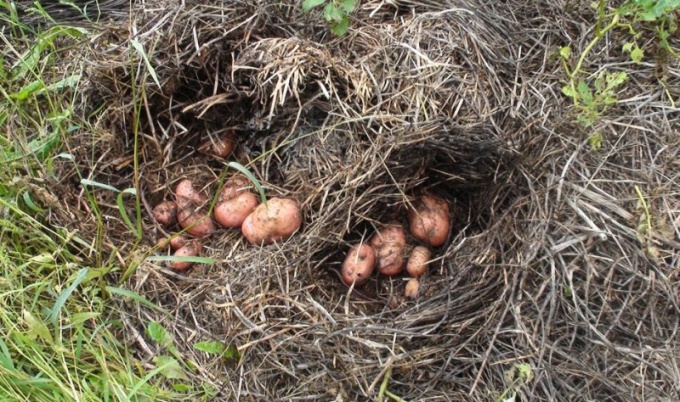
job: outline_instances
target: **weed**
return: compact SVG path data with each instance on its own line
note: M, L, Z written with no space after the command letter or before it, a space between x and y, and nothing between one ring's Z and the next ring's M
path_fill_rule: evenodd
M609 33L616 29L625 29L632 38L623 44L622 52L628 54L632 62L640 63L646 55L637 42L641 34L635 27L644 24L652 24L654 28L661 49L674 57L679 57L668 44L668 37L678 31L677 22L677 12L680 8L680 0L627 0L622 5L607 13L606 0L599 0L594 6L597 8L597 19L594 31L594 36L583 51L574 58L571 47L567 46L560 49L562 64L567 76L566 84L562 87L562 93L571 99L577 115L577 121L585 128L592 128L606 109L617 102L617 94L629 77L626 72L612 72L605 69L594 75L584 71L583 66L588 56L599 42ZM592 149L600 149L602 142L602 134L596 131L588 137ZM672 99L666 90L667 94L672 104Z
M303 11L307 12L318 6L324 5L323 11L323 15L329 25L331 30L335 35L342 36L349 30L349 16L356 8L358 0L305 0L302 4Z
M499 402L516 402L516 392L519 387L528 383L533 379L533 371L530 365L526 363L519 363L514 365L504 373L506 381L509 385L497 400Z

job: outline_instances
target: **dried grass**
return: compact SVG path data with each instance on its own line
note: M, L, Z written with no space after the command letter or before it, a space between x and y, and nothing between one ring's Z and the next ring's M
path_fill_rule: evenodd
M141 265L127 285L173 313L171 321L143 307L126 313L131 328L159 319L172 330L182 354L200 365L197 377L220 388L219 400L374 400L387 367L391 367L390 391L407 400L494 400L513 385L507 374L518 363L529 363L534 377L513 387L523 400L680 400L679 290L680 218L679 109L670 105L651 64L629 66L612 36L587 68L627 69L632 79L618 104L597 123L606 138L603 151L593 152L567 112L568 102L560 95L562 72L554 52L567 43L582 49L594 16L583 4L527 0L487 1L363 2L347 38L330 37L318 14L304 15L297 4L232 0L192 3L167 0L138 2L128 31L150 54L162 87L157 87L148 76L141 82L143 63L123 46L106 47L90 67L90 100L106 110L100 126L114 135L93 167L102 181L131 184L130 158L133 86L145 86L140 143L141 186L147 206L170 196L171 185L185 176L214 191L225 165L196 153L197 143L230 127L239 132L238 161L250 167L272 195L286 195L301 201L305 216L303 230L286 243L260 249L247 246L237 232L223 231L206 245L206 254L220 262L180 276L150 262ZM400 218L408 195L427 190L448 197L456 212L455 229L425 280L419 301L390 303L404 291L402 279L375 279L358 295L340 284L336 274L348 245L371 234L377 225ZM234 367L191 349L192 341L217 339L238 346L243 358ZM131 250L130 235L112 212L106 238L120 250ZM680 86L680 66L672 59L665 67L665 86L676 100ZM641 234L637 185L652 210L653 230ZM156 346L132 338L142 359L152 359ZM163 233L148 220L144 222L148 245ZM91 152L92 142L80 137L81 152Z

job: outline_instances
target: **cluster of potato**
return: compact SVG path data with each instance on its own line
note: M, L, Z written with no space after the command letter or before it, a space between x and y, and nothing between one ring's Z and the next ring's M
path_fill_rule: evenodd
M407 230L401 223L393 222L382 227L372 236L368 242L355 245L350 248L342 266L342 279L347 285L362 286L367 282L376 268L379 274L387 276L401 275L405 270L411 278L407 283L405 290L405 296L413 299L417 297L420 285L419 279L427 272L429 262L432 256L431 249L442 246L446 241L450 228L449 205L443 198L433 195L423 195L413 200L413 208L409 208L407 215L408 227L411 235L419 244L412 246L408 244Z
M207 238L217 230L217 225L227 228L240 228L243 235L251 244L261 246L288 239L299 229L303 218L297 201L284 198L269 198L266 204L260 204L259 199L251 190L253 186L247 178L237 175L227 180L218 196L212 216L207 209L211 202L206 195L196 190L190 180L186 179L180 181L175 188L175 200L162 202L153 208L154 219L161 225L168 228L178 224L190 238L183 235L177 235L159 242L158 247L165 250L172 247L175 256L199 256L202 249L201 239ZM227 157L234 149L234 138L230 136L216 142L207 142L200 147L204 151L220 157ZM171 265L174 270L181 271L191 268L192 262L174 261Z

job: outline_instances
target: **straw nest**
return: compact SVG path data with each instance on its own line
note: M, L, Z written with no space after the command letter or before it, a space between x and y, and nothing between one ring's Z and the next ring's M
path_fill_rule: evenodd
M123 305L127 335L143 360L151 359L159 347L142 334L147 321L158 320L171 329L182 355L200 365L194 376L219 388L218 400L375 400L386 372L390 369L389 390L406 400L494 400L515 392L523 400L679 400L679 174L678 109L668 104L668 96L679 98L680 70L672 59L664 64L664 89L652 63L636 66L617 103L596 123L605 140L602 151L592 151L560 91L564 75L555 52L570 42L575 52L585 47L594 16L584 4L528 0L496 1L363 1L346 37L331 37L318 12L303 14L297 2L241 1L138 1L127 25L104 26L96 57L88 61L88 107L100 112L99 128L108 136L72 138L72 150L93 178L120 188L135 186L133 163L134 133L138 124L139 184L144 207L144 242L150 246L165 233L150 219L149 208L171 195L174 183L185 177L214 192L226 165L197 152L198 143L233 127L238 135L238 150L230 159L247 166L265 186L268 195L298 199L304 210L303 229L289 241L262 248L249 247L237 231L222 230L207 242L205 254L219 262L180 275L150 261L140 264L125 284L171 313L169 317L141 306ZM379 224L403 219L408 196L429 191L448 198L453 207L454 231L436 256L417 301L402 301L404 280L375 277L358 295L340 283L337 272L349 245L371 235ZM120 252L121 261L141 255L110 199L100 191L102 205L109 205L105 243ZM590 70L627 68L615 35L584 66ZM240 348L239 362L230 364L191 348L196 340L219 340ZM62 225L79 215L78 228L85 233L96 230L72 198ZM131 50L130 39L142 46L147 56ZM519 376L522 367L530 367L531 378ZM143 57L154 66L154 78Z

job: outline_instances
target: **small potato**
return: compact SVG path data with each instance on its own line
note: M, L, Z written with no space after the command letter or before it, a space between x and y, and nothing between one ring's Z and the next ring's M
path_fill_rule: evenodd
M430 250L426 247L422 246L417 246L413 248L413 249L407 263L406 269L408 274L412 277L420 277L426 273L428 268L428 262L431 258L431 254Z
M214 224L209 215L200 211L196 211L192 209L186 208L178 211L178 222L183 229L186 229L186 233L198 238L203 238L212 234L216 229Z
M418 278L411 278L407 283L405 289L405 296L410 299L416 299L418 296L420 284Z
M257 197L253 194L249 192L243 192L230 199L224 201L217 205L214 210L214 215L215 221L223 227L232 228L241 227L246 218L253 212L259 203Z
M427 244L433 247L438 247L443 245L447 238L450 228L449 205L443 198L433 195L425 195L416 199L413 204L416 209L409 209L408 216L410 231L414 238Z
M153 208L154 219L161 225L165 227L169 227L177 222L177 211L178 207L176 202L172 201L164 201L159 204Z
M229 130L225 135L219 138L215 139L209 139L205 141L199 146L199 150L204 153L219 157L224 158L228 157L233 151L236 143L234 134L233 130Z
M192 241L175 251L174 256L198 256L201 254L202 246L198 241ZM171 266L175 271L184 271L190 268L193 264L193 262L183 261L172 261Z
M381 275L392 276L399 275L403 270L405 265L406 233L404 227L397 223L393 223L382 228L371 238L370 245L373 246L376 252L378 270Z
M353 282L356 286L363 286L369 279L375 266L376 258L375 250L368 244L354 245L348 253L342 267L342 280L348 285L352 285Z
M173 250L177 250L185 246L189 240L184 236L178 236L161 238L156 244L156 247L161 250L167 250L170 248Z
M302 216L299 205L293 199L277 198L275 197L268 200L267 204L259 204L252 213L247 216L241 227L242 233L251 244L258 245L267 245L290 238L300 227L302 222Z
M179 209L186 209L187 206L191 204L199 205L204 203L207 201L207 197L196 191L191 181L186 179L180 181L177 185L175 190L176 202Z
M169 243L170 247L174 250L177 250L185 246L189 241L187 237L181 235L170 238Z

